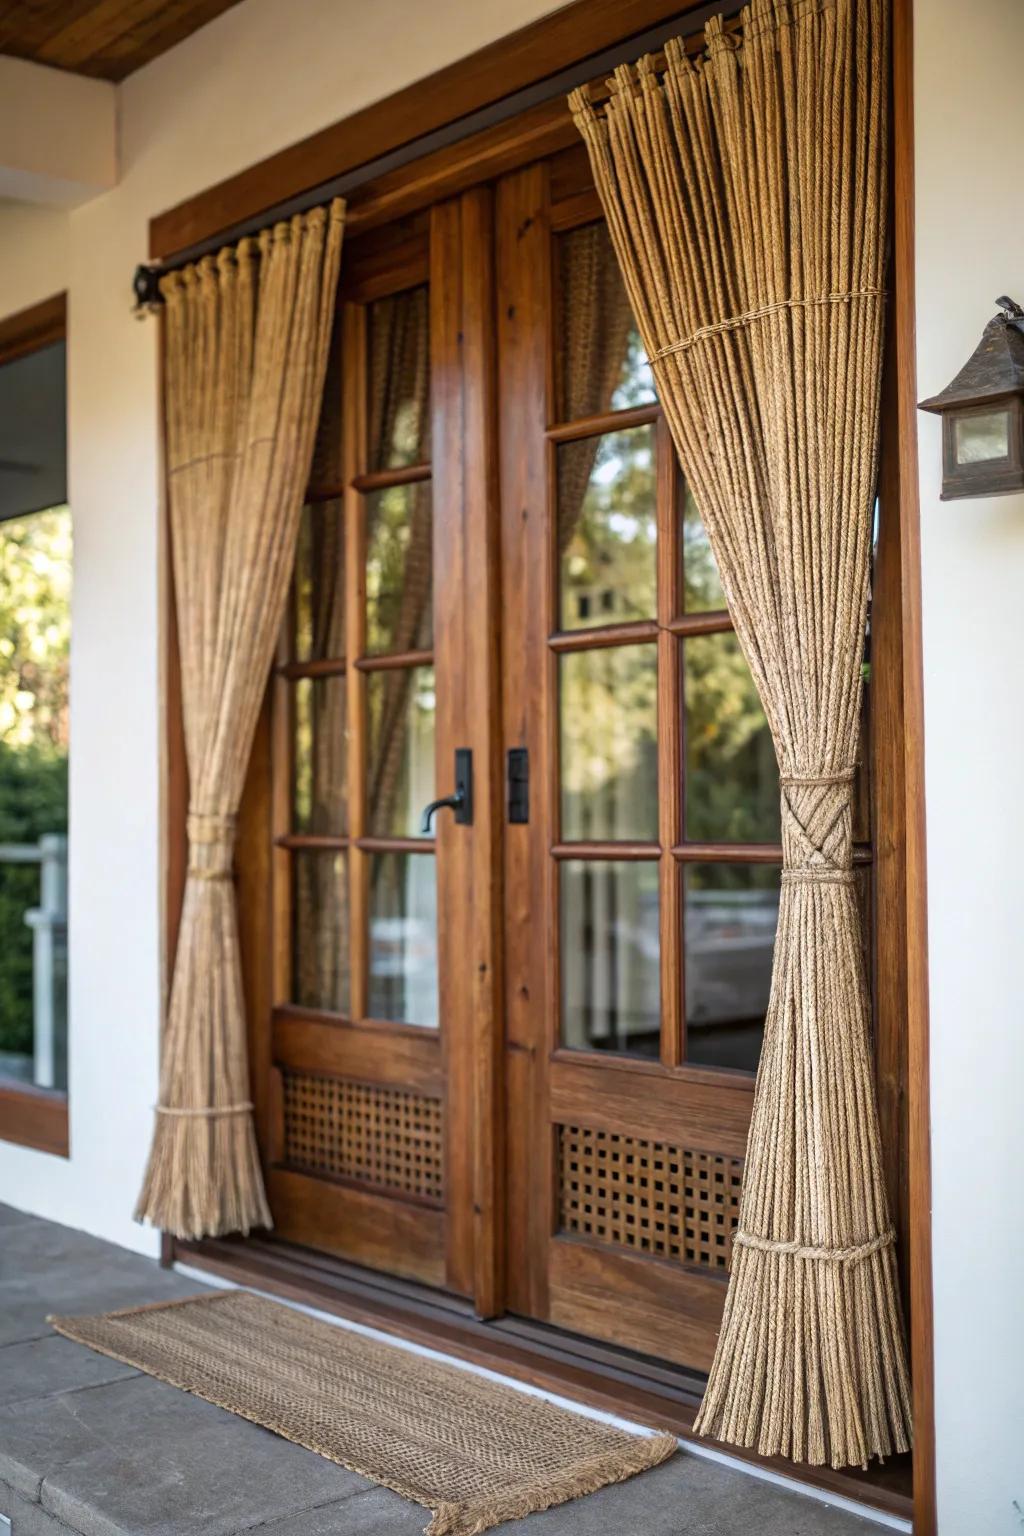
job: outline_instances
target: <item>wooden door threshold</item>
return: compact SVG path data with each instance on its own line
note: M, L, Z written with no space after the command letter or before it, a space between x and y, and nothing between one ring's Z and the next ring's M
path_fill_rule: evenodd
M705 1378L625 1350L512 1316L486 1321L477 1318L466 1300L273 1239L227 1238L194 1242L165 1240L162 1261L183 1263L238 1284L262 1290L386 1332L637 1423L695 1441L693 1425ZM781 1458L763 1458L732 1446L701 1439L699 1443L792 1480L802 1482L910 1521L912 1517L912 1457L900 1456L866 1470L801 1467Z

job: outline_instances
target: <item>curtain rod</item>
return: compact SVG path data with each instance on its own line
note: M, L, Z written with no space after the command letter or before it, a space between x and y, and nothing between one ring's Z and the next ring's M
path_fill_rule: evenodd
M701 31L715 14L735 19L741 8L740 0L721 0L701 6L647 30L458 119L347 172L279 202L248 219L229 226L217 234L182 250L166 261L140 263L135 269L132 282L135 314L140 318L163 307L159 281L166 275L280 221L288 219L339 196L347 196L381 174L401 168L435 150L451 146L582 85L611 73L615 67L645 54L656 53L684 27L687 38Z

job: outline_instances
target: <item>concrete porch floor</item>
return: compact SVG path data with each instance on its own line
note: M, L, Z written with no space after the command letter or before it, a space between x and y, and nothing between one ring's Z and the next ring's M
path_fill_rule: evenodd
M12 1521L14 1536L237 1536L418 1536L430 1519L426 1510L252 1424L52 1333L45 1320L48 1313L87 1313L199 1292L195 1279L161 1270L156 1263L101 1241L0 1205L0 1513ZM497 1529L504 1536L751 1536L865 1536L882 1528L870 1521L681 1450L669 1463L630 1481Z

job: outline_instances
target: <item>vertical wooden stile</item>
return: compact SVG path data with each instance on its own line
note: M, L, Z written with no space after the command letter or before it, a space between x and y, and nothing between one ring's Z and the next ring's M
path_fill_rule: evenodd
M679 533L680 474L676 453L664 418L660 416L655 427L657 511L658 717L658 778L660 859L659 863L661 999L661 1063L667 1068L677 1067L684 1057L684 948L682 926L681 871L671 850L683 840L681 732L670 725L681 714L681 643L667 626L681 608Z
M349 836L348 870L350 901L350 1014L355 1021L366 1017L368 996L368 855L356 845L366 832L366 772L367 752L366 677L355 664L365 648L365 592L366 516L365 499L352 482L367 469L366 375L367 341L366 309L363 305L346 304L343 311L342 334L343 399L344 403L342 460L344 489L346 705L348 716L348 751L347 768Z
M550 491L547 442L551 287L550 239L547 224L547 166L536 164L502 181L497 192L497 288L502 539L503 748L526 747L530 764L530 823L505 828L505 971L508 1244L517 1261L508 1270L508 1306L513 1310L542 1317L547 1313L546 1246L554 1224L554 1139L548 1115L549 1021L555 940L541 915L549 913L551 873L547 851L554 839L550 823L551 747L546 702L551 685L551 658L547 644L547 613L537 614L537 593L550 589L547 510ZM534 621L523 627L523 614L531 613Z
M437 772L440 794L450 788L455 748L469 748L473 753L474 809L472 826L460 826L444 813L437 827L441 1009L447 1104L448 1273L450 1286L472 1296L479 1315L492 1316L503 1306L502 1119L499 1088L501 1035L499 918L500 746L498 739L497 539L494 464L492 215L490 193L481 189L435 207L431 222L431 321L435 570L443 573L435 597L435 653L438 681Z

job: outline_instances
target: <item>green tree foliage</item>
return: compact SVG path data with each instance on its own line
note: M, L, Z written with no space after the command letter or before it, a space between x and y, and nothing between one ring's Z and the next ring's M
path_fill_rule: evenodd
M694 841L777 842L780 837L778 773L770 734L751 674L735 635L727 633L689 638L684 642L687 836Z
M0 844L34 844L43 833L65 833L67 828L68 718L68 680L70 625L71 525L68 509L56 509L0 525ZM0 1052L29 1053L32 1048L32 939L23 914L39 901L39 867L0 862Z
M560 707L562 735L563 837L657 837L657 680L655 647L651 643L566 656L560 664ZM562 625L573 628L656 617L656 528L654 442L649 426L565 445L559 449L560 515L569 520L561 562ZM694 841L777 842L780 836L777 768L769 731L747 664L734 634L722 633L681 640L684 681L686 778L686 837ZM686 489L680 511L682 603L686 613L726 607L714 559L693 497ZM722 884L747 873L724 864Z

